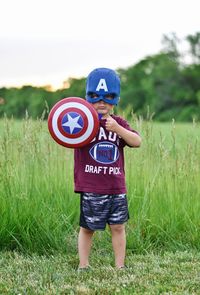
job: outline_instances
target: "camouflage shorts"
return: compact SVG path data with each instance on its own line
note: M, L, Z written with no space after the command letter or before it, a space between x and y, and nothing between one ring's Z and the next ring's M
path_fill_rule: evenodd
M80 226L92 230L104 230L107 224L111 225L114 224L122 224L126 222L129 218L127 199L126 194L108 195L101 195L90 193L81 193L80 210Z

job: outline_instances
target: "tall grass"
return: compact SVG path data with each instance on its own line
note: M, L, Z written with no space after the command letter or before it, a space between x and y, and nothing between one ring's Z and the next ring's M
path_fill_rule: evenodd
M200 226L199 212L200 208L200 138L199 125L195 124L175 124L175 122L164 124L156 124L151 122L144 122L140 121L138 126L141 131L143 139L142 147L138 151L127 150L127 173L130 208L130 212L133 217L129 223L128 247L136 251L161 250L184 250L193 248L200 249L200 236L199 232Z
M73 224L75 223L78 200L73 197L72 174L73 170L72 151L63 148L53 142L49 135L46 123L39 121L34 122L28 118L21 122L5 119L1 123L0 162L1 167L0 188L0 216L1 220L0 229L0 244L1 248L19 248L22 250L39 251L46 251L53 249L60 249L63 245L63 237L67 239L72 231Z
M20 249L21 251L42 253L58 251L73 251L76 247L76 241L79 213L79 198L73 191L73 151L60 146L51 139L48 131L46 122L42 120L33 121L28 117L21 121L5 118L0 121L0 249ZM137 149L126 148L126 171L130 217L127 227L127 246L130 251L140 253L148 251L200 249L199 221L200 203L200 139L199 124L178 124L174 122L166 124L160 124L150 121L144 121L133 118L132 124L141 133L143 140L141 148ZM107 248L106 240L110 238L110 233L97 233L95 248Z

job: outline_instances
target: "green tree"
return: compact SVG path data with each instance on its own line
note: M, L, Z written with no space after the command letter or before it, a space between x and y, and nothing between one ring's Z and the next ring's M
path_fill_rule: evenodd
M200 32L198 32L194 35L188 35L186 38L186 39L189 43L190 47L190 53L192 58L192 62L195 64L199 64L200 62Z
M175 91L178 92L180 84L180 74L179 65L176 59L172 58L171 53L159 53L159 54L152 56L147 57L138 63L134 66L120 72L122 77L122 92L121 94L124 108L126 104L132 105L134 110L144 115L149 105L151 112L155 112L156 116L159 116L159 113L170 107L179 96L174 97Z

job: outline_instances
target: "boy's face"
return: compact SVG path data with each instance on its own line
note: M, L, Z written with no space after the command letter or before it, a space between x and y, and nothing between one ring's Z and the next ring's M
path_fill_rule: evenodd
M97 101L99 102L92 103L93 107L95 108L98 113L103 115L103 117L109 115L112 110L113 110L114 106L113 104L110 104L102 100ZM106 97L107 99L112 100L113 98L114 97L110 94L109 93ZM97 98L98 96L97 94L93 93L92 96L92 98Z
M99 101L95 103L92 104L96 111L104 117L108 116L112 111L114 107L114 105L109 104L105 102L102 100L100 101Z

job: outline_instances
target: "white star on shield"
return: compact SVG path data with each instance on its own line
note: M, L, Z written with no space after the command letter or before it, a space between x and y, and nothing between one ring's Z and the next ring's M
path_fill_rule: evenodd
M71 114L67 114L67 119L69 120L61 125L64 126L71 128L70 129L70 133L72 134L75 128L83 129L82 128L82 127L79 123L78 125L78 121L80 117L80 115L76 116L78 117L73 118L69 115Z

